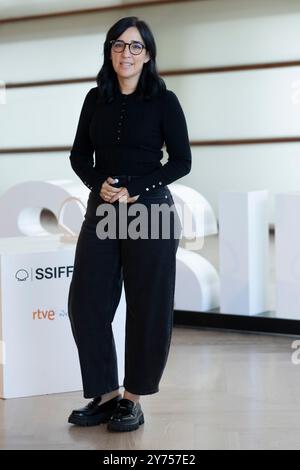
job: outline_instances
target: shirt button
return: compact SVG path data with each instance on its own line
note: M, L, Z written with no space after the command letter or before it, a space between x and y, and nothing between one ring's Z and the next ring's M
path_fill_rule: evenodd
M155 185L152 185L153 188L155 188Z
M163 182L159 181L159 185L163 184L161 183Z
M146 187L146 191L149 191L149 189L150 188Z

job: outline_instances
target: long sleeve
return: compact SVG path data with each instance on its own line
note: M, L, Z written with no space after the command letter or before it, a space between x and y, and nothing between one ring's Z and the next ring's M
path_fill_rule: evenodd
M160 168L149 174L142 177L131 180L127 185L127 189L130 195L133 196L147 192L148 193L161 185L166 185L171 183L187 174L191 171L191 151L189 141L188 131L185 117L182 108L178 99L174 92L168 89L163 101L162 122L162 129L168 155L168 162Z
M97 87L90 89L85 98L81 111L74 141L69 158L73 170L82 181L91 191L99 193L102 184L109 175L99 174L94 167L94 159L93 161L94 148L89 135L89 127L96 101Z

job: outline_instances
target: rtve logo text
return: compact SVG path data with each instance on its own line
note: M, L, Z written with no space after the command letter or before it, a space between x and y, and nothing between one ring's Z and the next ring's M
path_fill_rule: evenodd
M38 309L32 312L32 319L35 320L47 320L52 321L56 319L57 318L61 318L68 317L68 313L64 310L60 310L57 314L54 309L45 310L38 308Z
M23 282L28 280L32 281L37 280L66 278L70 277L73 272L73 265L69 266L55 266L39 267L34 270L33 268L24 269L24 268L19 269L15 274L15 278L20 282Z

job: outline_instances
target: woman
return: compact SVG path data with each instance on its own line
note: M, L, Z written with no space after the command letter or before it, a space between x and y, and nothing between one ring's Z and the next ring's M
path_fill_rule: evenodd
M108 31L104 45L104 63L97 77L97 86L89 90L84 101L70 157L72 168L90 190L87 209L76 247L74 269L69 293L68 306L72 330L78 350L83 383L84 397L93 399L85 407L72 411L68 422L79 425L93 425L108 421L108 429L116 431L132 431L145 421L139 396L157 393L168 355L172 331L176 261L176 252L179 244L178 235L182 229L168 185L191 171L191 154L185 116L176 95L166 88L165 82L157 73L155 40L148 25L136 17L125 17L116 22ZM133 220L131 211L138 205L146 207L147 216L142 222L149 230L155 228L150 209L154 206L171 208L169 218L162 214L162 222L168 221L169 237L163 237L160 224L158 237L106 237L99 233L99 222L104 220L102 208L111 208L122 222L127 218L127 229ZM120 396L116 354L111 324L121 296L123 280L126 299L126 326L124 396ZM164 141L169 157L165 166L160 163ZM121 226L112 215L109 220L112 229ZM95 167L92 161L95 150Z

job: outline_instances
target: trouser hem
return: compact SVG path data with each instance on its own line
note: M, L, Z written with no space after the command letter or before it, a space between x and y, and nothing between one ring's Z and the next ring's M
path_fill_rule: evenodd
M137 395L149 395L154 394L159 392L159 388L158 387L154 389L142 390L137 388L124 385L123 384L124 389L128 392Z
M116 385L116 386L109 388L111 389L106 389L105 391L93 392L95 393L89 392L85 392L84 390L83 397L88 399L98 397L116 390L122 387L122 385Z

